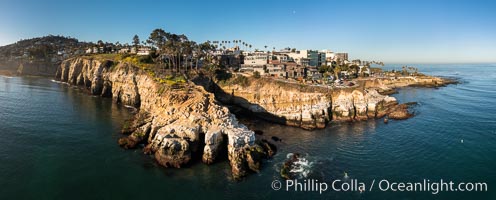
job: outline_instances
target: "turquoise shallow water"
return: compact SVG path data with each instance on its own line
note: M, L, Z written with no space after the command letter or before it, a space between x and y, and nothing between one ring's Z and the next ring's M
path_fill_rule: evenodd
M130 116L129 110L106 99L90 96L77 89L42 78L14 78L0 77L0 199L142 199L146 198L175 199L215 199L224 198L253 199L267 198L286 199L329 198L346 199L464 199L468 198L489 199L496 198L496 112L496 65L481 64L477 65L421 65L419 70L429 74L461 78L461 84L436 89L418 88L407 88L394 95L401 102L415 101L420 103L413 108L417 116L405 121L391 121L386 125L380 120L370 120L365 122L334 124L323 130L309 131L267 123L256 119L242 119L250 128L263 130L266 138L273 136L281 137L283 142L276 142L280 152L272 159L266 162L261 173L252 175L240 182L231 182L228 177L230 170L228 163L223 162L208 166L198 163L184 169L166 169L159 166L150 158L142 154L140 150L123 150L117 146L118 132L123 120ZM424 179L436 180L441 179L462 182L487 182L489 192L445 192L435 195L425 192L336 192L328 191L321 194L313 192L293 192L275 191L271 189L271 181L279 180L278 169L288 153L299 152L309 161L308 176L322 182L330 182L336 179L348 181L355 179L369 184L373 179L412 182ZM400 69L401 65L391 65L385 67ZM345 171L349 177L344 179Z

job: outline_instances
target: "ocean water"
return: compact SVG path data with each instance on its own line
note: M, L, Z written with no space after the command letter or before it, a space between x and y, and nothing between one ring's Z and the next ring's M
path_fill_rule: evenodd
M312 199L496 199L496 65L485 64L469 65L415 65L424 73L458 78L461 83L440 88L404 88L394 95L400 102L419 102L412 108L416 117L403 121L391 121L386 125L380 119L354 123L334 123L324 130L308 131L269 123L241 116L241 120L251 128L262 130L264 138L269 139L273 136L281 138L282 142L274 142L278 148L278 152L273 159L266 161L260 173L251 175L238 183L229 179L230 169L226 161L209 166L197 162L184 169L168 169L161 167L150 157L142 154L140 150L124 150L117 146L118 133L123 121L131 116L130 110L107 99L91 96L75 88L43 78L21 77L0 77L0 199L142 199L149 198L172 199ZM334 191L330 188L322 193L297 191L273 190L270 185L276 180L284 182L279 176L280 167L290 153L300 153L306 160L298 171L302 181L311 179L331 185L334 180L350 183L355 180L366 183L367 191ZM405 192L379 191L377 184L372 191L368 190L373 179L377 181L385 179L391 182L419 182L427 178L432 182L440 180L459 182L485 182L488 186L488 192L440 192L436 195L429 192ZM389 65L385 68L401 69L401 65Z

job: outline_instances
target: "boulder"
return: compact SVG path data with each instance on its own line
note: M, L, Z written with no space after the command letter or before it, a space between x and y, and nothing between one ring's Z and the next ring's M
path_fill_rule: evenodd
M186 140L178 138L164 138L161 143L159 148L155 152L155 158L160 165L167 167L171 167L180 168L191 160L191 153L188 142Z

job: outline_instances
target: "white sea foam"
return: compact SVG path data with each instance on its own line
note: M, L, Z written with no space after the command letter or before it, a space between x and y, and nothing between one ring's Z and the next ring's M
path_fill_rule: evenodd
M305 158L300 156L295 162L294 161L290 170L290 173L294 174L295 177L300 178L307 178L310 173L312 172L312 168L314 164L314 163L310 161ZM294 153L290 153L286 155L288 159L293 157Z
M138 109L135 107L128 105L124 105L124 107L129 109L133 111L131 112L136 112Z
M65 82L59 81L52 79L51 82L62 84L69 85L69 84Z

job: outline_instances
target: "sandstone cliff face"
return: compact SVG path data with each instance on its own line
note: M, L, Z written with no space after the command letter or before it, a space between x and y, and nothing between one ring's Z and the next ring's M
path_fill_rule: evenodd
M247 109L252 112L265 119L288 125L301 127L311 129L316 127L325 128L325 122L330 120L331 96L325 93L317 92L301 92L297 90L287 89L279 85L262 83L260 84L255 82L249 86L245 87L238 85L231 85L222 87L226 95L217 95L223 102L235 104Z
M49 62L33 61L1 61L0 59L0 71L9 72L9 74L13 75L26 76L46 76L53 77L57 69L57 65L53 63Z
M429 76L406 76L404 77L392 77L378 78L374 78L374 80L367 80L362 82L366 88L378 88L384 90L397 88L410 86L429 87L440 87L445 86L449 84L454 84L458 82L453 79L444 78Z
M160 164L167 167L180 167L185 165L196 155L201 156L204 163L209 164L215 162L222 150L227 151L233 173L235 178L246 175L250 165L249 154L256 148L254 132L238 122L235 116L225 107L221 106L217 103L213 94L207 92L201 87L190 84L185 88L176 90L155 82L148 74L129 64L80 58L63 61L55 76L62 81L74 85L85 87L93 94L112 98L116 102L136 107L139 111L133 122L128 128L129 136L118 141L123 147L132 148L139 144L146 144L144 151L153 155Z
M362 91L357 89L352 91L338 90L333 92L332 95L333 102L332 103L332 119L339 121L364 120L371 118L381 118L387 114L387 109L398 104L394 97L379 94L375 89L366 89Z
M397 105L397 100L393 97L379 94L374 88L362 89L329 89L325 88L305 89L300 89L293 87L288 87L286 83L278 83L274 81L268 83L263 81L256 81L244 87L238 84L221 86L222 94L216 96L223 102L235 104L251 111L259 116L268 120L293 126L301 127L307 129L320 128L324 128L329 121L342 121L363 120L371 118L380 118L391 112L391 108Z

